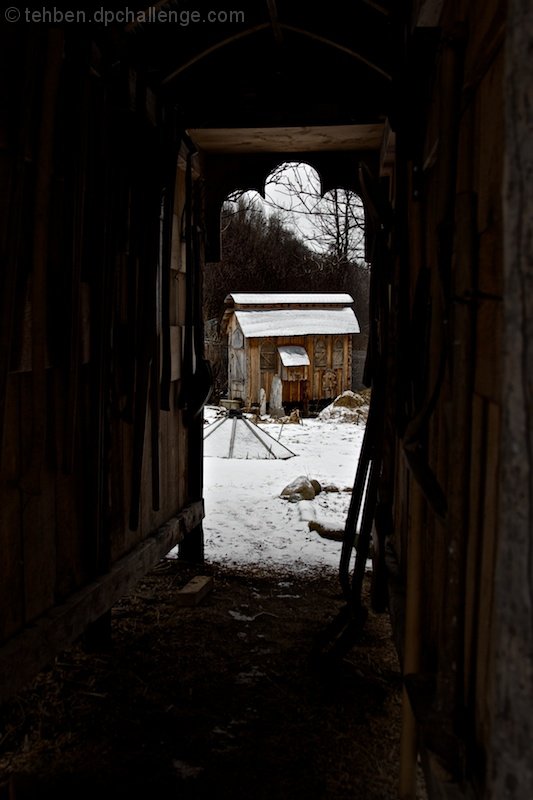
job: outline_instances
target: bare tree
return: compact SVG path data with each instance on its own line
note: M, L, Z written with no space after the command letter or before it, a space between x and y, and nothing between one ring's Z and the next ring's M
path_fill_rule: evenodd
M270 175L265 185L266 205L282 214L285 224L297 230L311 248L335 261L338 265L364 261L364 213L361 199L353 192L340 188L335 189L322 196L319 179L314 169L304 163L291 162L279 165Z
M261 205L250 201L248 195L237 199L233 198L224 204L221 215L222 247L220 263L206 265L204 284L204 317L208 319L221 316L224 308L224 298L230 291L294 291L309 281L316 270L316 264L313 260L314 254L296 234L285 226L283 221L277 213L266 214Z

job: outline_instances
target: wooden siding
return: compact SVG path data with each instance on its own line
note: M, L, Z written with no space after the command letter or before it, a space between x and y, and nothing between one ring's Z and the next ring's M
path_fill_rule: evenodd
M500 3L445 4L443 21L444 35L434 69L435 78L418 119L423 128L415 132L409 119L397 133L396 194L392 199L408 225L407 251L399 255L395 267L403 272L391 304L400 331L412 348L411 363L418 364L410 390L413 416L420 412L437 387L422 441L428 467L447 499L444 518L437 515L430 494L420 495L416 474L408 470L401 438L397 440L394 485L394 549L404 583L418 594L422 614L399 649L419 655L407 663L408 671L434 679L434 704L423 709L426 716L438 708L438 721L417 715L421 746L432 750L426 765L430 794L449 798L463 780L460 765L465 748L478 756L469 766L471 782L481 793L487 779L483 757L489 746L492 718L491 704L495 558L501 531L498 524L502 390L502 248L503 60ZM405 761L403 765L403 796L411 796ZM437 761L447 772L447 789L440 774L430 766ZM457 713L464 716L464 740L456 730ZM410 707L406 702L405 728L408 732ZM425 286L424 307L417 293ZM405 385L405 375L399 375L397 386ZM414 709L423 700L413 694ZM411 637L419 637L416 648Z
M351 387L351 335L319 336L272 337L245 340L246 370L243 399L247 407L259 404L260 388L265 390L268 403L274 375L282 375L282 367L277 348L282 345L297 345L305 348L310 360L310 366L306 368L308 378L301 381L283 380L283 402L292 403L316 402L334 398ZM261 347L274 348L276 360L276 369L261 369ZM319 339L326 346L326 359L325 366L320 368L314 363L315 343ZM342 366L333 367L333 347L335 339L342 341ZM231 342L231 334L235 325L233 316L228 328L228 341ZM229 350L230 364L236 353L230 345ZM230 365L228 376L231 382L233 373ZM230 388L230 398L239 397L238 393L232 394Z
M197 310L201 289L200 260L187 262L183 245L187 146L179 147L181 131L160 126L153 114L154 100L143 78L132 70L118 69L110 85L100 78L96 51L63 50L63 32L31 26L2 35L2 45L22 67L14 72L0 134L0 175L4 188L1 240L9 243L7 264L1 277L0 386L0 434L2 445L0 476L0 542L4 555L0 569L0 644L8 648L14 635L26 646L24 674L43 665L43 659L81 633L85 625L108 610L128 581L112 581L113 567L127 557L130 576L140 577L136 562L145 570L162 555L159 549L142 546L171 520L180 520L158 540L169 549L201 522L201 422L187 422L183 390L188 379L182 353L186 327L202 323L187 311L187 290ZM54 610L95 583L107 587L93 603L91 593L84 594L84 611L54 631ZM54 644L45 646L28 624L48 619L41 628ZM9 689L16 688L16 670ZM202 213L197 202L192 213Z

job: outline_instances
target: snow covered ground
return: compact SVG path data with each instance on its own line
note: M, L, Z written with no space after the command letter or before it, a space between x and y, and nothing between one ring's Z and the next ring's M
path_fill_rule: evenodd
M340 542L323 538L308 528L308 521L315 520L336 529L343 530L364 430L364 423L344 422L345 416L322 419L305 419L299 424L262 423L261 427L297 454L286 460L235 459L208 457L204 459L205 500L206 514L204 522L206 562L219 565L247 565L303 572L325 567L338 568L341 548ZM324 484L336 484L340 492L321 492L312 500L293 503L279 497L283 488L301 474ZM205 410L206 425L216 419L219 409L208 406Z

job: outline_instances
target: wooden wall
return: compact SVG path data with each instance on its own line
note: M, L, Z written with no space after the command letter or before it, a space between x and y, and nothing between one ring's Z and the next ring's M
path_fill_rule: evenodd
M93 43L73 26L67 31L18 26L2 33L2 46L11 66L11 80L5 87L0 136L1 225L3 265L0 280L0 436L3 444L0 472L0 538L3 555L0 571L0 701L114 603L155 562L191 530L197 538L203 513L201 497L201 426L194 414L195 401L186 392L192 369L181 356L194 345L189 334L198 314L201 280L193 274L203 258L196 244L195 259L182 248L186 196L190 197L189 216L202 214L192 166L187 174L188 152L172 116L150 92L142 75L126 65L114 69L110 42ZM20 646L20 670L12 669Z
M392 305L401 351L392 380L397 397L393 404L396 433L394 467L393 548L406 589L407 637L400 643L410 692L404 712L404 733L410 729L409 717L414 711L432 797L460 797L467 784L483 796L492 722L490 653L494 635L494 589L495 557L502 532L499 523L500 452L502 407L502 235L504 12L500 2L487 3L445 3L440 31L414 30L406 67L411 91L397 125L397 157L393 203L403 231L398 232ZM402 797L414 797L410 784L407 732L403 745ZM408 440L416 428L416 462L406 457L414 442Z
M309 357L307 396L308 402L315 402L334 398L351 387L351 336L339 336L330 335L321 337L315 336L269 337L245 340L245 363L246 367L245 400L247 406L256 405L259 401L259 392L262 387L269 401L273 375L280 374L277 347L283 345L296 345L304 347ZM278 369L265 371L261 369L261 348L264 344L274 348ZM284 381L283 402L304 402L303 386L296 390L285 385L291 381ZM315 363L315 343L319 340L324 341L326 357L326 365L318 368ZM335 339L342 339L343 351L343 363L341 367L334 366L333 353ZM334 378L329 391L325 387L324 372L330 373Z
M502 411L499 417L500 447L499 535L497 539L493 589L493 628L496 633L491 642L490 667L491 731L487 773L489 777L487 797L493 800L505 796L512 800L533 795L533 762L529 744L533 739L531 700L533 693L533 533L531 477L532 473L533 428L531 424L533 367L533 305L532 268L533 262L532 209L533 139L532 135L533 79L531 52L533 36L533 3L510 0L507 7L503 101L504 109L504 155L502 196L504 211L503 263L502 366L500 375L502 388ZM493 260L487 248L488 261Z

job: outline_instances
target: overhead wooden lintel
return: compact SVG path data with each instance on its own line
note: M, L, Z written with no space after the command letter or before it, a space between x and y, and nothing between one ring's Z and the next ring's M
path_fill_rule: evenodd
M328 126L252 128L221 128L189 129L188 134L199 148L208 153L234 154L253 153L293 153L341 151L378 150L382 143L384 123Z

